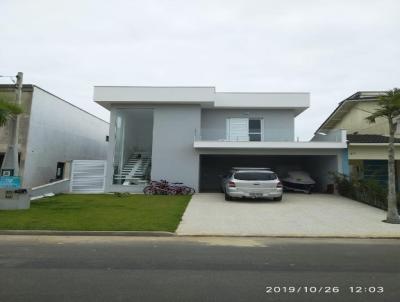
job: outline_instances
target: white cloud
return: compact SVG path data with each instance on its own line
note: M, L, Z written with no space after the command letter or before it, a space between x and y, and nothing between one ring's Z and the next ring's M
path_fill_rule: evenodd
M109 113L92 102L93 85L214 85L221 91L311 91L312 107L296 119L297 135L306 140L341 100L359 90L371 90L388 89L399 85L400 56L400 44L397 38L400 25L398 14L400 2L396 1L233 1L176 1L172 0L158 1L87 1L83 0L55 1L48 0L20 1L2 0L0 4L0 74L12 74L22 70L25 74L25 82L34 83L105 119Z

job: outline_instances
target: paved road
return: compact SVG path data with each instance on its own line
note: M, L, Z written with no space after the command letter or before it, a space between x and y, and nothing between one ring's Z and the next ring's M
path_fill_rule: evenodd
M107 237L0 236L0 301L52 301L86 301L175 301L329 301L400 301L400 240L269 239L245 238L155 238ZM349 286L383 286L384 294L350 293ZM296 291L300 288L300 294L265 294L266 286L280 286L284 292L283 286L294 286ZM339 287L340 293L306 294L300 286L307 287L308 291L318 290L327 291L334 286Z

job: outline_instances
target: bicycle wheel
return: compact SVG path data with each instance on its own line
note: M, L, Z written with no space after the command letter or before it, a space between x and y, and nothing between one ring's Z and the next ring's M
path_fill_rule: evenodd
M193 195L195 193L195 189L187 186L184 186L182 189L182 193L185 195Z
M177 195L178 191L177 193L177 190L173 189L168 189L167 191L167 195Z
M190 188L190 192L189 195L192 195L196 193L196 190L194 188Z
M143 190L143 193L147 195L149 195L154 194L153 187L149 185L150 186L146 186Z
M158 189L157 187L157 194L160 195L168 195L168 189L163 187L164 188L159 187Z

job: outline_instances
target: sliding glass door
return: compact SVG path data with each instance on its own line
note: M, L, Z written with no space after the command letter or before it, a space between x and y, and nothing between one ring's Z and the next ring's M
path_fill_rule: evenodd
M230 118L226 120L226 125L227 141L263 141L263 120L259 118Z

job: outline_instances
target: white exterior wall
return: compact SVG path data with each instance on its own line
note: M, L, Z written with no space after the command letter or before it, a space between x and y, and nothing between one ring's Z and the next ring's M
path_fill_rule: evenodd
M23 177L23 187L39 186L48 183L50 179L55 178L57 162L62 162L83 159L97 159L102 160L106 159L106 149L108 144L105 140L109 130L109 124L98 118L37 87L34 87L30 117L25 166Z
M263 120L264 141L294 141L294 128L295 110L265 109L256 110L252 109L203 109L201 119L201 140L213 140L224 139L226 136L226 120L229 118L262 118Z
M195 132L200 130L201 109L199 105L170 105L155 104L147 106L137 105L123 106L124 109L141 109L139 108L153 109L153 129L151 179L156 180L165 179L172 182L184 182L186 185L194 187L197 191L199 180L199 157L193 146ZM111 107L110 143L108 150L107 160L106 191L136 191L141 192L141 190L130 186L113 185L113 165L115 149L115 134L116 112L120 106Z
M194 135L200 128L201 109L199 105L184 105L174 106L156 106L154 113L153 144L151 178L157 180L164 179L175 182L183 182L187 185L193 187L198 191L199 175L199 157L193 147Z

